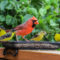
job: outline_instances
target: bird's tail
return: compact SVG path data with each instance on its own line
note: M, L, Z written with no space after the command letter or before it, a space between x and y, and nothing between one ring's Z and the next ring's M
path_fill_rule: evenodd
M15 29L11 29L12 33L13 32L17 31Z
M17 30L13 29L9 29L7 30L5 31L7 32L11 32L9 31L14 32Z

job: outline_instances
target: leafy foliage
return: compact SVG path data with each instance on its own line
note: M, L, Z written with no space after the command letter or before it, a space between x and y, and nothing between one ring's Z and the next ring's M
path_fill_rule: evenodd
M60 31L60 17L59 19L60 15L60 3L59 5L60 1L58 0L0 0L0 25L3 25L6 29L10 29L17 26L18 25L25 22L27 20L33 16L34 16L38 19L39 23L39 25L37 25L35 29L34 29L32 33L26 36L29 40L33 35L42 30L45 30L47 33L46 38L50 41L54 41L54 35L55 33L59 33ZM20 39L22 39L21 36ZM44 40L46 40L45 38Z

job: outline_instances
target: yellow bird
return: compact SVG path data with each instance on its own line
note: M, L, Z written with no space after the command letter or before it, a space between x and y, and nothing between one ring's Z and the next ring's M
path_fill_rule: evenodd
M15 33L15 30L13 29L10 30L12 31L7 32L3 26L0 26L0 41L7 41L12 39Z
M0 36L2 36L6 34L5 28L1 26L0 27Z
M7 33L2 36L0 36L0 41L8 41L12 39L15 33L14 29L13 31L12 29L11 31Z
M56 41L60 41L60 34L58 33L56 33L54 37L54 38Z
M40 32L31 39L31 40L35 41L39 41L43 39L43 38L46 33L45 31L42 31Z

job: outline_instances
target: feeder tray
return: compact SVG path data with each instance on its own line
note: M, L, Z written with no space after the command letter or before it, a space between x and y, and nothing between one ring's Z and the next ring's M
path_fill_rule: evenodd
M3 46L7 48L16 49L50 49L48 50L52 49L56 49L60 47L60 42L51 42L43 41L45 42L41 41L43 42L37 42L31 41L33 42L20 41L16 41L12 42L2 42Z
M32 42L20 41L8 42L3 41L5 42L1 41L0 43L2 43L5 48L3 53L4 55L9 54L14 55L12 56L16 56L18 54L18 50L20 49L24 49L28 50L26 49L31 50L35 50L39 49L48 50L54 50L60 48L60 43L59 42L55 43L48 42L46 41L42 42L38 42L30 41ZM13 52L13 53L10 51L11 49Z

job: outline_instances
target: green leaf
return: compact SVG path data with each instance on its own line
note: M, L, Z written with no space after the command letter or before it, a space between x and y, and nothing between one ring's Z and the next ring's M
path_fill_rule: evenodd
M45 0L46 3L49 4L51 3L50 0Z
M11 21L12 27L16 27L18 24L17 23L18 19L17 21L16 17L12 17L12 23Z
M5 21L5 17L2 15L0 15L0 21L3 22Z
M26 14L23 19L22 23L26 22L28 19L32 17L32 15L28 14Z
M6 23L7 25L11 25L12 23L12 16L8 15L6 17Z
M4 0L0 2L0 10L4 10L8 3L8 0Z
M12 7L13 6L17 5L15 3L15 1L10 0L11 1L9 1L11 5L12 3Z
M38 15L37 9L33 8L27 8L28 13L32 14L37 17Z
M59 25L52 20L50 20L50 26L54 27L57 26Z
M29 4L29 0L21 0L19 1L23 4L27 4L25 5Z
M46 4L45 9L49 10L47 9L50 9L51 5L47 5Z
M44 8L40 8L39 10L39 14L42 16L46 16L45 15L47 12L48 11Z
M10 4L6 6L6 9L11 10L9 9L13 9L13 8L12 4Z
M16 3L15 8L17 11L20 7L20 4Z

